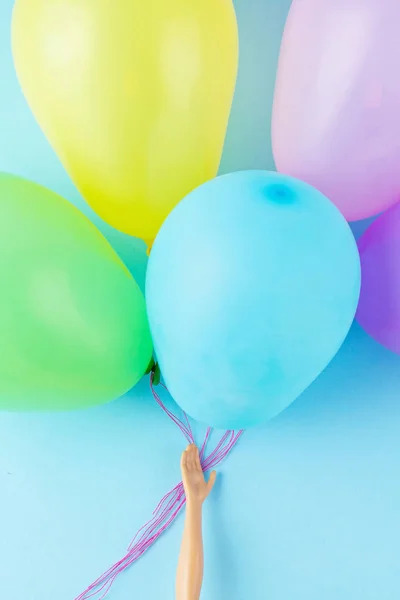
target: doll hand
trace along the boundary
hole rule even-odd
[[[189,503],[196,503],[201,505],[210,493],[214,485],[216,478],[216,473],[214,470],[211,474],[208,483],[205,480],[200,461],[199,452],[198,448],[194,444],[190,444],[182,455],[181,462],[181,467],[183,483],[187,501]]]

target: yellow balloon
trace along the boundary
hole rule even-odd
[[[238,51],[237,26],[232,0],[16,0],[13,18],[13,56],[20,82],[35,116],[71,177],[86,200],[103,219],[121,231],[140,237],[150,245],[167,214],[188,192],[216,175],[221,157],[237,74]]]

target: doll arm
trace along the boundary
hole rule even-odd
[[[186,497],[186,510],[184,530],[178,565],[176,584],[176,600],[199,600],[202,586],[204,564],[202,532],[202,507],[205,500],[213,488],[216,478],[215,470],[211,473],[209,481],[206,483],[201,466],[198,448],[192,443],[182,455],[181,464],[182,476]]]

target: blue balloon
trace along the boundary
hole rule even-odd
[[[225,175],[206,183],[189,194],[167,218],[156,239],[150,255],[146,284],[147,307],[156,353],[166,384],[177,403],[193,418],[219,428],[238,429],[259,424],[277,415],[295,400],[323,370],[341,346],[353,321],[360,292],[360,264],[355,240],[347,223],[335,206],[324,196],[306,183],[274,172],[250,171]]]

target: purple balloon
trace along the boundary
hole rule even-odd
[[[358,242],[361,261],[362,275],[361,294],[356,319],[368,334],[381,344],[396,353],[400,354],[400,203],[380,217],[367,229]]]
[[[294,0],[286,25],[280,55],[274,102],[272,129],[274,156],[278,170],[306,181],[324,193],[341,211],[348,220],[356,220],[372,216],[390,207],[400,199],[400,33],[400,0]]]

